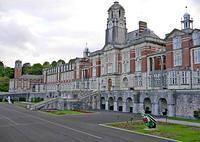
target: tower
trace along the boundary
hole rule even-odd
[[[183,20],[181,22],[183,31],[184,30],[193,29],[193,22],[192,18],[191,18],[189,13],[187,11],[187,6],[186,8],[186,12],[183,17]]]
[[[86,47],[83,52],[83,57],[85,58],[89,57],[90,52],[88,48]]]
[[[15,72],[14,77],[17,78],[21,77],[22,73],[22,62],[20,60],[16,60],[18,61],[15,61]]]
[[[120,2],[114,2],[114,3],[108,10],[107,26],[106,33],[106,37],[105,44],[109,44],[118,45],[125,44],[126,42],[126,37],[127,31],[126,26],[125,9],[118,3]]]

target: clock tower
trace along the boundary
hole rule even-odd
[[[105,43],[106,45],[108,44],[117,45],[121,45],[126,43],[126,36],[127,32],[126,25],[125,11],[123,7],[118,3],[120,2],[114,2],[114,3],[108,10],[107,26],[106,33],[106,39]]]

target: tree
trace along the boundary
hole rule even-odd
[[[32,69],[32,74],[35,75],[42,75],[43,70],[43,66],[39,63],[37,63],[33,65],[31,69]]]
[[[7,68],[4,68],[4,75],[9,78],[13,78],[14,76],[14,69],[9,67],[5,67]]]
[[[8,92],[9,88],[9,78],[7,77],[0,77],[0,92]]]
[[[24,62],[23,67],[31,67],[31,64],[29,63],[25,63]]]
[[[0,66],[0,77],[4,77],[4,67],[2,66]]]
[[[0,66],[3,67],[4,67],[4,65],[2,61],[0,61]]]
[[[47,61],[43,63],[43,68],[49,68],[50,67],[50,63]]]
[[[65,61],[61,59],[59,61],[58,59],[57,65],[65,64]]]
[[[57,62],[55,61],[54,60],[51,64],[52,67],[56,67],[57,66]]]

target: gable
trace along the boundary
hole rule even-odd
[[[180,36],[186,34],[186,33],[180,30],[176,29],[173,30],[173,31],[168,34],[167,34],[165,39],[167,39],[172,38],[176,36]]]

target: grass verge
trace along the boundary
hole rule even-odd
[[[173,120],[187,121],[188,122],[200,123],[200,119],[190,119],[182,118],[172,117],[168,117],[168,119]]]
[[[75,115],[81,114],[90,113],[90,112],[75,110],[42,110],[45,112],[57,115],[74,115],[77,114]]]
[[[199,142],[200,140],[200,127],[184,126],[186,125],[173,124],[169,123],[159,122],[157,124],[157,128],[153,130],[144,129],[146,128],[146,127],[142,121],[139,121],[131,123],[124,122],[110,123],[106,125],[115,127],[120,128],[121,128],[133,131],[134,132],[139,132],[141,133],[154,135],[168,138],[173,139],[174,139],[185,142]]]

